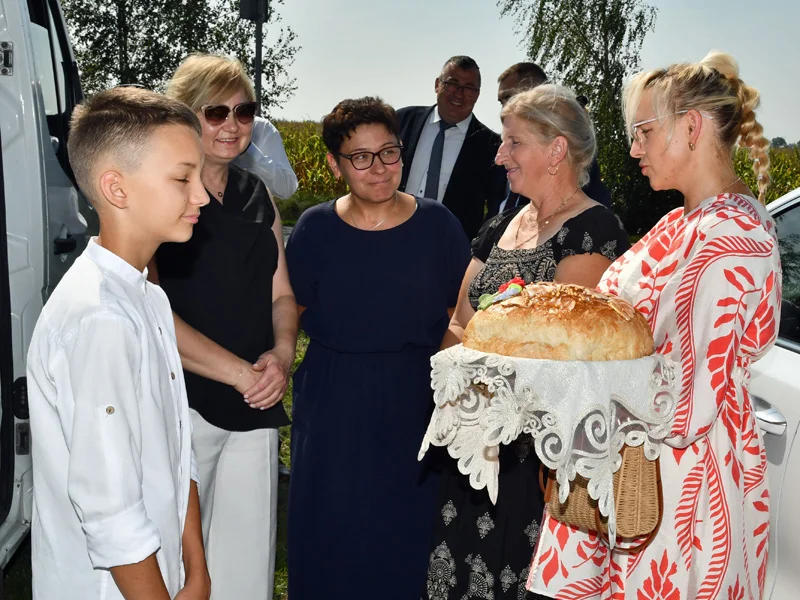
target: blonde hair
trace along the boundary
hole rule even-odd
[[[756,89],[745,84],[739,77],[739,65],[731,55],[713,50],[699,63],[678,63],[667,68],[638,73],[624,90],[623,107],[628,133],[632,138],[632,125],[642,97],[649,90],[655,114],[670,120],[670,132],[674,126],[674,113],[693,109],[711,116],[713,125],[720,146],[732,156],[737,144],[749,150],[758,184],[759,200],[764,203],[766,189],[769,184],[769,143],[763,134],[763,126],[756,120],[755,111],[760,102],[760,95]]]
[[[242,64],[236,59],[210,54],[194,53],[183,60],[173,75],[167,86],[166,95],[181,101],[188,105],[195,112],[214,101],[223,101],[240,91],[244,93],[249,101],[256,101],[254,87]]]
[[[579,186],[585,186],[589,180],[589,170],[596,151],[596,140],[593,124],[586,110],[579,104],[573,91],[564,86],[552,84],[542,84],[530,90],[521,92],[513,96],[501,111],[501,120],[510,115],[523,119],[527,122],[532,133],[547,145],[559,136],[566,138],[568,144],[567,161],[573,168],[577,176]]]

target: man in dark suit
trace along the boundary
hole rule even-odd
[[[505,196],[505,170],[493,163],[501,141],[499,135],[480,123],[472,112],[480,92],[481,79],[479,67],[471,57],[455,56],[447,61],[435,83],[437,102],[435,106],[415,106],[403,108],[398,111],[401,129],[400,136],[404,146],[404,163],[400,190],[419,196],[439,200],[456,216],[470,239],[476,235],[484,219],[487,204],[497,205]]]
[[[522,62],[511,66],[498,77],[498,100],[503,107],[516,94],[536,87],[547,82],[547,76],[539,66],[530,62]],[[611,200],[609,191],[602,182],[598,163],[595,157],[590,167],[589,174],[589,183],[582,189],[587,196],[611,209]],[[501,212],[529,203],[528,198],[507,190],[503,200],[497,203],[491,203],[488,208],[487,219]],[[577,98],[585,108],[586,104],[580,100],[585,97]]]

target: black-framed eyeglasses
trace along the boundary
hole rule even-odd
[[[365,170],[371,168],[376,157],[378,157],[383,165],[391,165],[395,164],[401,159],[402,153],[402,145],[395,145],[384,148],[378,152],[361,151],[350,154],[338,153],[338,156],[348,159],[356,170]]]
[[[462,85],[454,81],[441,81],[440,79],[440,83],[446,88],[448,92],[454,94],[460,91],[466,96],[475,97],[480,93],[480,89],[470,84],[466,85]]]
[[[253,122],[257,109],[257,102],[244,102],[236,105],[232,108],[226,105],[210,105],[202,106],[201,109],[206,121],[212,126],[216,126],[220,125],[226,121],[232,110],[237,121],[242,124],[249,124]]]

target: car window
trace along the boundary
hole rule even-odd
[[[779,336],[800,344],[800,203],[796,203],[775,218],[779,243],[779,249],[783,275],[781,318],[779,332]]]

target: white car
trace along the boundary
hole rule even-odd
[[[776,223],[783,274],[783,298],[778,340],[775,347],[752,367],[750,389],[767,452],[771,509],[771,530],[764,600],[787,600],[800,598],[800,569],[797,564],[800,553],[800,466],[800,446],[798,432],[800,424],[800,187],[767,206]]]

